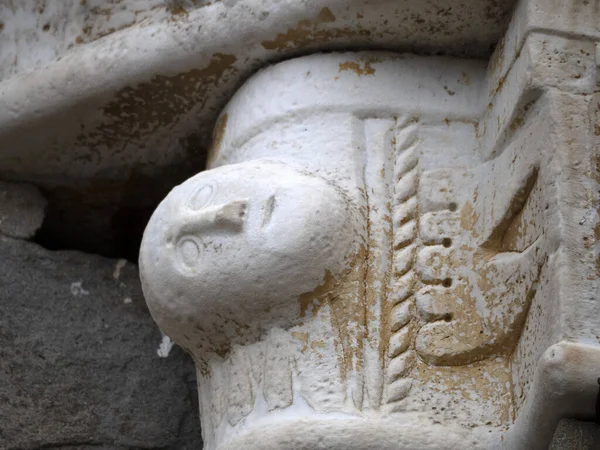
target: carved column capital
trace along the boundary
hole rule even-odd
[[[158,207],[145,232],[140,259],[144,293],[159,327],[194,357],[198,370],[202,422],[206,449],[280,449],[284,448],[385,449],[544,448],[560,417],[590,415],[599,364],[600,349],[572,327],[571,316],[580,307],[600,313],[597,303],[576,304],[570,273],[579,270],[592,286],[598,276],[592,266],[568,267],[568,261],[585,250],[568,220],[580,206],[575,187],[596,190],[596,181],[570,172],[581,166],[595,171],[585,150],[568,150],[560,143],[591,140],[591,127],[567,140],[565,112],[581,99],[548,85],[548,70],[535,62],[544,48],[534,33],[524,43],[525,60],[516,58],[514,70],[531,74],[531,82],[487,89],[497,77],[478,62],[377,52],[310,55],[281,63],[259,72],[240,89],[221,114],[214,135],[209,168],[175,188]],[[592,72],[582,66],[578,88],[591,95]],[[580,388],[586,393],[577,404],[562,399]],[[597,316],[576,319],[598,330]],[[569,53],[573,42],[562,42],[562,51]],[[573,361],[586,357],[591,360],[572,368]]]

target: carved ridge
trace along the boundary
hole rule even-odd
[[[414,269],[418,247],[419,214],[417,196],[419,174],[418,131],[418,124],[413,119],[397,131],[395,138],[396,143],[394,169],[394,183],[392,197],[392,202],[394,213],[392,219],[394,261],[392,277],[393,291],[390,323],[391,331],[388,347],[388,359],[386,367],[386,403],[391,404],[399,402],[409,394],[413,381],[410,373],[416,361],[416,356],[413,349],[414,333],[413,324],[414,294],[418,281],[418,275]],[[392,405],[392,411],[400,409],[399,405]]]

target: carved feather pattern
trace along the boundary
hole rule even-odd
[[[413,349],[414,333],[413,321],[414,301],[414,294],[419,282],[415,269],[416,256],[419,245],[419,217],[417,193],[419,175],[418,132],[418,124],[412,120],[396,133],[396,159],[394,167],[394,182],[392,204],[393,215],[392,219],[394,255],[391,291],[392,308],[390,321],[391,333],[388,345],[388,359],[386,367],[386,402],[394,404],[407,396],[413,383],[410,373],[415,363],[416,356]]]

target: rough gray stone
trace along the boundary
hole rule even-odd
[[[549,450],[596,450],[600,449],[600,426],[594,423],[574,420],[565,420],[560,422],[554,436]]]
[[[76,252],[50,252],[32,243],[0,237],[0,425],[0,450],[36,450],[41,448],[63,450],[135,450],[139,449],[198,450],[202,448],[197,411],[195,379],[192,362],[178,347],[174,347],[167,358],[158,357],[157,350],[162,338],[148,314],[139,285],[137,268],[132,264]],[[553,439],[551,450],[590,450],[600,448],[600,425],[563,419]]]
[[[24,183],[18,183],[4,182],[0,181],[0,233],[12,237],[26,239],[31,238],[41,226],[44,218],[44,214],[46,206],[46,200],[35,186]]]
[[[194,368],[191,360],[176,346],[165,359],[156,353],[162,337],[147,311],[139,285],[137,268],[133,264],[70,251],[51,252],[29,242],[0,237],[0,449],[19,450],[44,448],[97,450],[154,449],[177,450],[198,450],[202,448],[199,426]]]

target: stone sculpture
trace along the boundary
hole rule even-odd
[[[206,449],[401,449],[467,448],[546,449],[554,434],[552,450],[596,448],[599,440],[600,318],[600,37],[600,0],[308,0],[0,0],[0,312],[0,404],[0,448],[201,448],[186,361],[171,337],[191,354],[197,367]],[[147,301],[165,336],[155,330],[138,298],[135,267],[124,261],[55,250],[75,250],[134,261],[149,215],[172,187],[206,169],[168,195],[148,225],[140,260]]]
[[[562,280],[571,236],[564,232],[566,186],[559,176],[561,146],[550,138],[547,97],[529,100],[505,128],[484,91],[490,77],[477,62],[379,53],[314,55],[281,63],[257,74],[238,91],[217,122],[209,169],[175,188],[159,206],[146,229],[140,259],[143,287],[151,312],[162,330],[191,354],[198,369],[202,424],[206,449],[284,449],[383,449],[544,448],[560,417],[589,415],[594,403],[600,366],[597,345],[585,345],[585,339],[563,337],[570,332],[551,328],[554,314],[567,306],[568,289]]]

